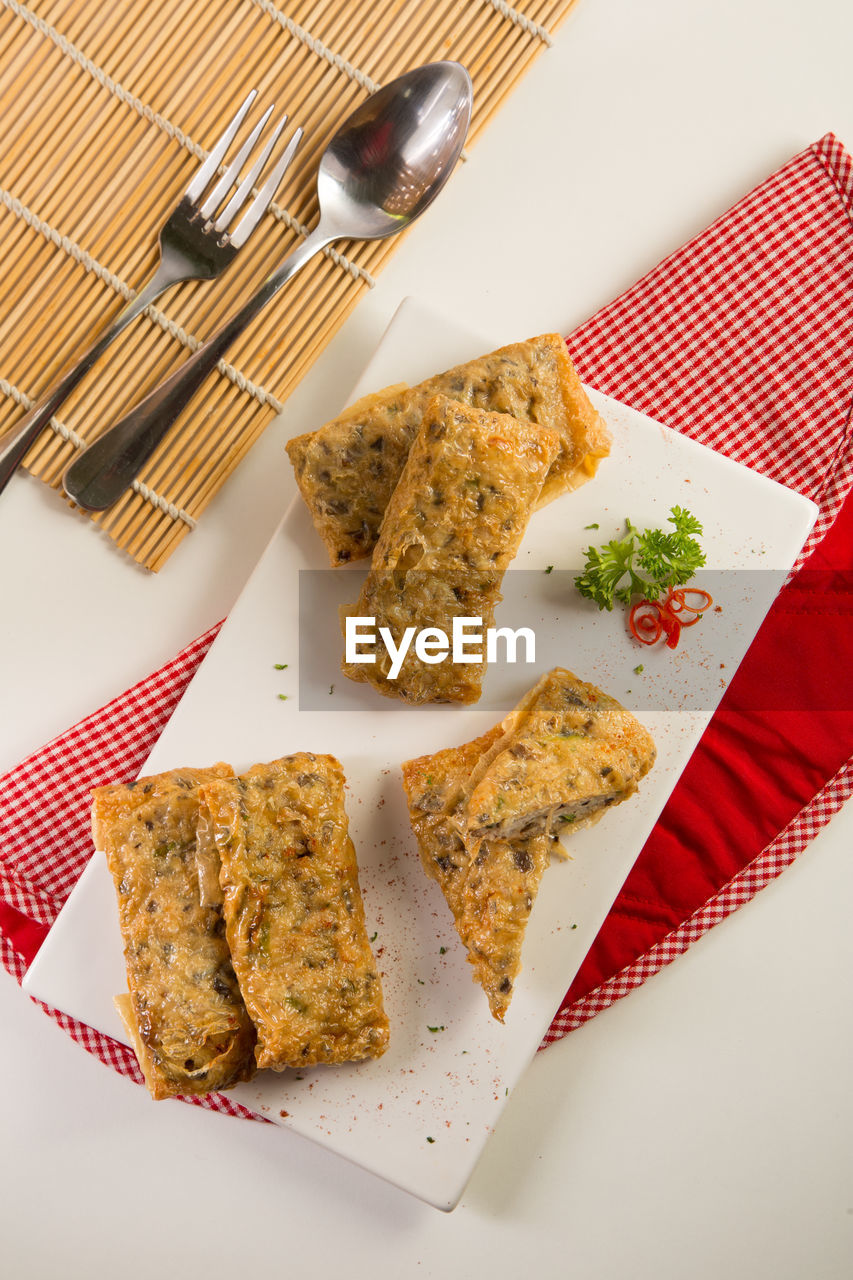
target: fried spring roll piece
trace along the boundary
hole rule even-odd
[[[486,993],[492,1015],[502,1023],[512,997],[515,982],[521,969],[522,946],[529,919],[542,877],[554,852],[559,850],[559,844],[549,836],[540,835],[507,840],[484,841],[473,855],[463,890],[463,909],[460,929],[478,980]]]
[[[597,821],[606,809],[629,798],[653,764],[657,753],[652,738],[642,724],[615,699],[565,669],[556,668],[544,675],[502,723],[503,733],[482,756],[470,779],[465,834],[466,842],[542,834],[559,834]]]
[[[504,413],[558,433],[559,446],[537,500],[539,506],[593,477],[601,459],[609,454],[611,439],[606,426],[586,395],[559,334],[546,334],[499,350],[456,367],[410,388],[401,383],[363,398],[319,430],[296,437],[286,445],[297,483],[333,565],[369,556],[377,540],[382,519],[432,397],[437,393],[486,411]]]
[[[483,736],[461,746],[405,762],[402,771],[410,818],[425,872],[441,886],[473,970],[473,978],[484,988],[492,1015],[503,1023],[521,967],[522,944],[530,913],[551,852],[560,849],[556,842],[544,835],[510,841],[498,840],[484,841],[474,854],[466,847],[463,837],[467,787],[470,775],[485,752],[502,734],[498,725]]]
[[[224,1089],[253,1075],[255,1032],[240,995],[226,944],[221,906],[201,903],[195,854],[199,784],[231,774],[230,765],[218,765],[206,770],[178,770],[94,791],[92,823],[95,847],[105,853],[116,888],[129,991],[115,1000],[130,1036],[149,1090],[155,1099]]]
[[[421,858],[426,874],[439,884],[458,926],[462,914],[463,892],[470,861],[469,851],[464,844],[464,804],[468,779],[482,756],[503,733],[499,724],[480,737],[460,746],[448,748],[404,762],[401,766],[411,825],[418,841]]]
[[[453,662],[451,653],[438,663],[419,655],[411,636],[430,627],[450,637],[454,618],[480,618],[483,632],[492,625],[503,573],[515,554],[559,443],[556,433],[504,415],[472,409],[444,397],[435,397],[425,410],[423,422],[387,510],[368,576],[356,605],[342,612],[344,628],[347,616],[373,618],[377,634],[386,627],[398,647],[408,631],[410,646],[396,672],[387,645],[377,645],[373,662],[343,662],[342,671],[353,680],[371,683],[381,694],[415,704],[431,701],[473,702],[480,697],[485,662]]]
[[[242,995],[258,1031],[257,1066],[276,1069],[320,1063],[338,1063],[382,1055],[388,1045],[389,1029],[383,1006],[381,983],[367,937],[356,859],[344,807],[344,776],[339,762],[331,756],[299,753],[268,764],[258,764],[241,777],[220,780],[203,787],[202,806],[220,861],[226,933]]]
[[[426,873],[440,885],[493,1015],[502,1022],[521,966],[521,948],[530,913],[550,853],[561,852],[557,836],[597,821],[605,809],[628,798],[655,761],[655,745],[646,730],[618,701],[559,667],[544,675],[503,722],[469,743],[405,762],[402,769],[410,819]]]

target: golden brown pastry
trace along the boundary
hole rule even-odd
[[[387,644],[375,643],[372,662],[343,661],[342,671],[353,680],[371,683],[381,694],[415,704],[433,701],[473,702],[480,698],[486,655],[478,662],[454,661],[452,651],[438,663],[418,653],[411,637],[427,629],[436,629],[451,639],[455,618],[480,618],[483,636],[493,622],[503,574],[518,548],[550,465],[560,446],[556,433],[502,414],[487,413],[437,395],[425,409],[422,425],[390,501],[368,575],[356,604],[343,612],[344,630],[347,616],[372,618],[375,635],[384,627],[398,647],[409,635],[409,648],[397,666]]]
[[[344,806],[344,776],[339,762],[331,756],[301,753],[254,767],[242,776],[213,781],[202,789],[202,809],[220,859],[226,933],[242,995],[258,1031],[257,1066],[276,1069],[320,1063],[338,1063],[382,1055],[388,1045],[389,1029],[383,1006],[381,983],[367,938],[357,865]]]
[[[470,776],[484,753],[501,735],[501,726],[497,725],[481,736],[460,746],[448,748],[404,762],[401,767],[411,824],[418,840],[423,866],[428,876],[439,884],[458,926],[461,917],[464,885],[470,860],[463,838],[466,789]]]
[[[557,833],[585,826],[599,819],[605,809],[628,799],[654,763],[656,750],[650,734],[635,717],[610,696],[566,670],[556,667],[542,678],[502,723],[503,733],[483,756],[472,778],[467,801],[466,839],[470,841]]]
[[[542,677],[504,721],[471,742],[403,763],[402,770],[410,817],[425,872],[441,886],[478,982],[484,987],[493,1016],[503,1021],[521,965],[522,943],[532,907],[550,854],[561,850],[556,838],[597,820],[607,808],[628,798],[655,761],[655,745],[645,728],[613,698],[564,669],[556,668]]]
[[[593,477],[601,459],[610,452],[610,434],[585,393],[559,334],[549,334],[512,344],[411,387],[399,384],[363,398],[319,430],[296,437],[286,445],[299,488],[334,565],[369,556],[377,540],[382,519],[428,405],[436,392],[486,411],[504,413],[558,433],[559,446],[537,500],[539,506]]]
[[[476,852],[467,849],[463,839],[466,789],[472,770],[502,731],[498,725],[483,736],[456,748],[450,748],[403,763],[402,770],[410,817],[424,869],[441,887],[474,971],[473,978],[484,988],[492,1015],[503,1023],[521,967],[522,942],[533,903],[555,842],[544,836],[512,841],[496,840],[484,841]]]
[[[229,765],[218,765],[206,770],[175,770],[127,784],[101,787],[93,795],[93,834],[95,847],[105,852],[116,888],[129,991],[115,1002],[126,1025],[148,1087],[154,1099],[224,1089],[253,1075],[255,1034],[238,989],[225,938],[221,905],[201,903],[195,853],[199,784],[232,773]]]

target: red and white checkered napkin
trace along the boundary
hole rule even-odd
[[[729,689],[543,1041],[558,1039],[657,971],[784,869],[853,789],[853,582],[847,570],[853,560],[853,444],[850,416],[853,376],[853,163],[831,134],[802,153],[569,338],[569,348],[584,381],[812,497],[821,507],[808,561],[781,594]],[[90,854],[89,799],[93,786],[134,777],[216,634],[215,627],[160,670],[38,752],[0,780],[0,960],[20,980]],[[141,1081],[132,1052],[59,1012],[46,1010],[75,1038],[104,1062]],[[252,1115],[220,1094],[194,1102],[233,1114]]]

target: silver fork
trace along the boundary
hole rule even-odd
[[[0,440],[0,493],[5,487],[26,452],[63,402],[113,340],[163,292],[174,284],[191,279],[208,280],[217,277],[231,262],[265,213],[302,138],[302,129],[298,129],[234,229],[228,231],[256,185],[287,119],[286,113],[229,199],[224,203],[274,109],[271,104],[223,172],[217,177],[228,151],[257,93],[252,90],[189,184],[185,192],[159,233],[160,261],[148,284],[131,300],[96,341],[27,414]]]

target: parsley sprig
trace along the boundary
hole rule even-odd
[[[626,533],[621,539],[614,539],[598,548],[589,547],[583,572],[575,578],[575,585],[582,595],[594,601],[600,609],[612,610],[615,600],[628,605],[635,596],[653,600],[669,589],[686,583],[705,562],[705,556],[696,538],[704,533],[700,521],[683,507],[672,506],[668,519],[673,529],[647,529],[641,532],[631,521],[626,519]]]

